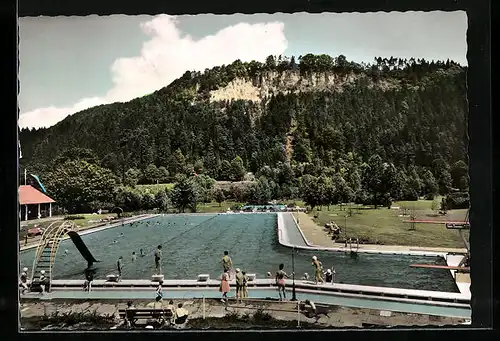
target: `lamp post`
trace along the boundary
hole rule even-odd
[[[294,263],[295,247],[293,247],[292,250],[292,299],[290,300],[295,301],[297,301],[296,295],[295,280],[295,272]]]

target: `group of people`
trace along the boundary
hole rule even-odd
[[[221,302],[226,302],[227,298],[227,295],[230,291],[231,271],[233,264],[228,251],[224,251],[224,255],[222,259],[223,272],[219,289],[222,294]],[[332,268],[325,271],[321,262],[316,256],[312,256],[312,264],[315,274],[315,284],[324,283],[333,283],[334,281],[335,270]],[[247,288],[248,278],[245,272],[237,268],[235,269],[236,291],[236,299],[239,299],[248,297],[248,292]],[[287,274],[284,270],[284,264],[279,264],[278,270],[275,275],[275,280],[278,290],[280,300],[286,299],[286,295],[285,278],[289,278],[295,273]],[[307,272],[303,278],[307,280],[309,279]],[[270,277],[272,276],[269,271],[266,276]]]
[[[156,304],[160,303],[163,311],[170,311],[169,317],[169,321],[171,325],[180,325],[185,323],[187,319],[189,314],[188,310],[184,308],[183,303],[179,303],[175,307],[173,300],[170,300],[166,306],[163,306],[163,297],[161,289],[162,282],[160,282],[157,291],[157,297],[152,307],[156,309]],[[131,300],[127,304],[127,310],[134,308]],[[126,314],[125,323],[130,326],[132,322],[128,320],[127,316]]]
[[[45,275],[45,270],[41,270],[40,273],[38,280],[33,282],[40,288],[40,293],[43,294],[49,290],[50,290],[50,282],[49,278]],[[24,267],[20,275],[19,280],[19,286],[21,290],[21,295],[25,294],[28,289],[29,289],[28,280],[28,268]],[[30,283],[31,286],[34,287],[34,285]]]
[[[233,266],[233,264],[228,251],[224,251],[224,255],[222,259],[223,273],[221,277],[221,281],[219,289],[222,294],[221,302],[227,302],[227,295],[230,291],[231,270]],[[245,271],[242,271],[238,268],[235,269],[236,293],[236,298],[238,299],[247,298],[248,296],[247,284],[249,279]]]

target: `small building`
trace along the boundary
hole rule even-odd
[[[44,217],[52,217],[52,204],[56,201],[52,199],[32,186],[30,185],[21,185],[18,192],[20,208],[20,219],[28,220],[29,219],[38,219]]]

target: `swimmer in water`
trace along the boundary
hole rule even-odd
[[[68,254],[68,250],[66,248],[64,251],[65,256],[66,255]]]
[[[115,240],[114,239],[113,244],[117,243],[117,240]]]
[[[140,256],[143,257],[145,256],[143,249],[141,247],[140,252]]]
[[[132,252],[132,262],[135,262],[137,260],[137,256],[135,252]]]

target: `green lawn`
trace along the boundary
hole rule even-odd
[[[321,226],[330,221],[335,221],[346,237],[358,238],[366,243],[389,245],[409,245],[414,246],[437,247],[464,248],[463,242],[457,230],[447,230],[444,224],[433,224],[425,223],[415,224],[415,230],[411,230],[411,224],[403,222],[410,217],[400,217],[403,207],[407,206],[410,214],[415,214],[417,220],[464,221],[467,210],[450,210],[446,216],[441,216],[431,209],[432,201],[423,200],[416,202],[395,202],[392,206],[399,206],[401,210],[382,208],[365,207],[356,211],[349,217],[346,209],[338,206],[331,206],[329,210],[324,206],[321,211],[311,211],[310,215],[317,224]]]
[[[200,213],[213,213],[226,212],[228,208],[230,208],[235,205],[244,205],[244,203],[240,203],[232,201],[225,201],[220,204],[216,202],[214,202],[203,204],[199,204],[197,208],[197,212]]]

